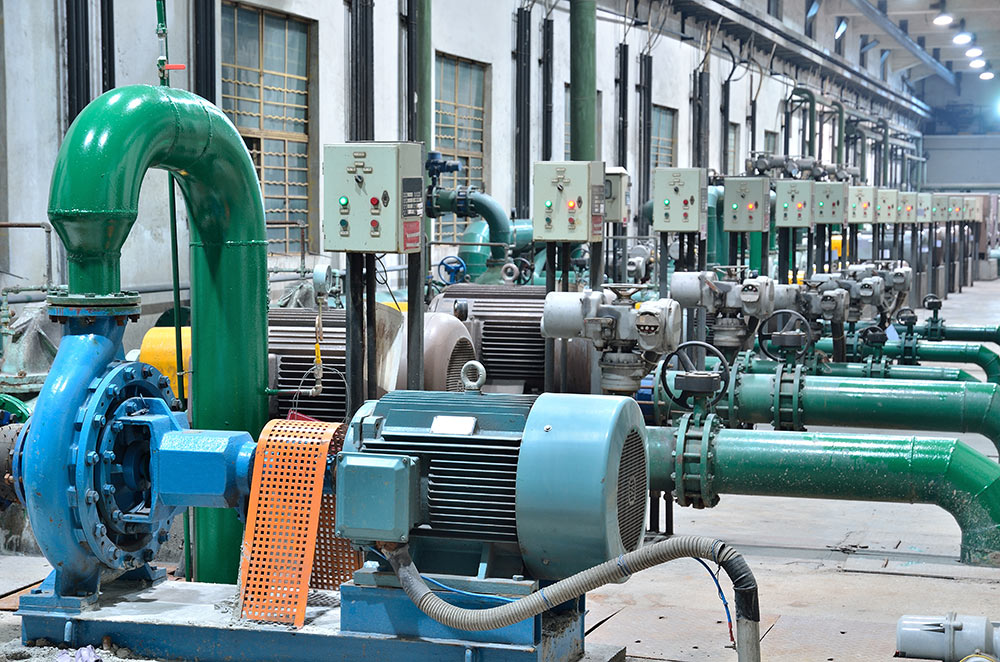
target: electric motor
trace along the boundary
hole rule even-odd
[[[640,409],[631,397],[548,394],[537,396],[485,394],[472,390],[464,393],[397,391],[365,404],[352,419],[337,466],[337,533],[362,547],[379,541],[408,542],[423,571],[475,575],[484,550],[489,550],[491,572],[499,576],[523,575],[555,581],[639,547],[644,529],[647,485],[646,432]]]

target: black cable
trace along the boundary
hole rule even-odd
[[[388,283],[388,278],[387,269],[383,261],[384,254],[380,255],[376,255],[375,260],[382,269],[382,280],[379,279],[379,273],[376,269],[374,276],[377,284],[384,285],[387,289],[397,309],[401,311],[402,310],[391,288]]]

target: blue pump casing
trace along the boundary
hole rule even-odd
[[[406,535],[417,564],[424,571],[492,577],[519,575],[546,580],[559,580],[639,547],[646,513],[647,469],[644,422],[633,398],[560,394],[535,396],[467,393],[397,391],[361,407],[349,425],[342,456],[349,458],[362,454],[409,457],[419,474],[418,503],[398,506],[405,512],[417,512],[416,523]],[[356,463],[351,477],[338,466],[337,531],[362,546],[371,544],[378,503],[371,500],[372,486],[391,487],[394,500],[406,494],[403,485],[372,469],[370,481],[362,478]],[[384,521],[385,541],[399,542],[397,523]]]

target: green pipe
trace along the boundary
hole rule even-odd
[[[867,173],[868,169],[868,158],[869,150],[868,139],[864,132],[861,132],[861,145],[860,180],[862,184],[868,184],[868,177]]]
[[[416,69],[416,134],[413,139],[423,143],[425,152],[434,148],[434,77],[435,57],[433,45],[432,22],[432,10],[433,0],[412,0],[416,10],[416,43],[418,65]],[[432,218],[428,215],[424,215],[424,232],[426,241],[432,241]]]
[[[834,99],[829,105],[837,111],[837,130],[836,161],[837,165],[845,165],[845,129],[846,125],[844,104]]]
[[[469,212],[474,215],[482,216],[489,228],[489,241],[498,244],[511,245],[512,224],[505,210],[495,199],[484,193],[477,191],[469,191],[466,195]],[[433,194],[433,203],[437,214],[444,213],[457,213],[459,205],[459,196],[456,190],[436,189]],[[505,261],[507,257],[507,249],[503,246],[496,245],[490,247],[491,258],[500,261]]]
[[[120,251],[136,218],[140,186],[149,167],[169,170],[185,198],[189,218],[192,316],[193,424],[197,428],[247,431],[256,436],[267,420],[266,377],[267,248],[261,189],[252,160],[239,133],[220,109],[194,94],[174,88],[136,85],[111,90],[89,104],[69,127],[54,166],[48,216],[67,249],[70,293],[114,294],[120,290]],[[232,511],[201,510],[197,511],[195,563],[200,581],[236,581],[242,526]]]
[[[795,87],[791,94],[791,99],[797,96],[803,99],[808,103],[808,116],[809,122],[807,139],[808,149],[807,157],[816,157],[817,120],[816,99],[815,95],[811,90],[801,87]]]
[[[647,200],[642,206],[640,210],[640,214],[641,218],[645,223],[647,227],[651,227],[652,223],[653,207],[653,200]]]
[[[982,343],[916,340],[913,346],[912,356],[917,362],[966,363],[977,365],[985,371],[989,383],[1000,384],[1000,355]],[[882,349],[883,355],[889,358],[899,358],[904,354],[903,341],[891,341],[886,343]],[[821,338],[814,344],[817,351],[832,352],[832,338]],[[852,360],[860,360],[865,352],[863,348],[861,352],[848,343],[848,358]]]
[[[570,143],[571,159],[575,161],[597,161],[596,131],[597,125],[596,32],[596,0],[570,0]]]
[[[1000,325],[947,324],[943,320],[939,320],[936,324],[926,321],[914,325],[912,333],[922,339],[929,340],[945,340],[980,343],[995,343],[1000,344]],[[893,325],[899,336],[905,336],[911,332],[906,325],[897,322]],[[856,328],[860,329],[876,325],[871,321],[856,322]]]
[[[839,426],[848,425],[869,428],[924,430],[931,432],[971,432],[986,436],[1000,451],[1000,388],[995,384],[966,382],[906,381],[809,376],[802,376],[796,393],[798,413],[782,415],[783,424],[799,430],[812,426]],[[726,412],[730,422],[750,425],[773,422],[776,403],[777,376],[773,374],[741,374],[735,389],[729,395],[731,410]],[[789,393],[780,397],[781,407],[794,407],[789,383],[785,383],[783,389]]]
[[[516,219],[512,221],[513,251],[515,255],[533,249],[533,224],[531,219]]]
[[[883,136],[882,140],[881,157],[882,162],[879,185],[884,187],[888,185],[889,177],[889,171],[890,155],[889,150],[890,130],[888,121],[884,118],[879,118],[876,125],[882,128]]]
[[[676,439],[673,428],[648,428],[647,450],[649,455],[650,490],[671,491],[678,485],[674,474],[681,474],[685,488],[678,500],[705,506],[715,505],[722,494],[933,504],[942,507],[953,516],[962,530],[961,561],[978,565],[1000,566],[1000,465],[956,439],[876,435],[841,434],[721,429],[711,435],[704,466],[694,454],[680,453],[674,458]]]
[[[840,363],[819,363],[813,372],[809,373],[818,376],[859,378],[860,379],[883,379],[963,382],[981,382],[976,377],[961,369],[935,366],[919,366],[887,364],[882,368],[877,364],[871,365],[866,362]],[[782,363],[767,359],[754,358],[748,363],[740,363],[741,368],[745,373],[758,374],[774,374]]]

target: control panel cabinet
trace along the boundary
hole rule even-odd
[[[323,219],[324,249],[341,252],[385,253],[411,253],[420,251],[424,212],[423,143],[365,142],[325,145],[323,151],[324,214]]]
[[[847,218],[846,214],[848,190],[848,184],[844,182],[815,182],[814,191],[815,223],[820,224],[842,224],[846,222]]]
[[[878,189],[876,204],[876,216],[877,222],[885,224],[894,224],[899,222],[899,191],[895,189]]]
[[[848,224],[860,224],[876,222],[875,211],[877,192],[876,187],[866,186],[849,186]]]
[[[938,223],[948,222],[949,218],[949,196],[946,194],[932,194],[931,199],[931,222]]]
[[[810,228],[814,223],[814,191],[816,184],[813,180],[775,180],[776,201],[775,222],[776,227]]]
[[[770,179],[765,177],[726,177],[725,184],[724,205],[722,210],[723,218],[723,230],[727,232],[768,232],[770,222]]]
[[[626,169],[618,166],[605,169],[605,220],[610,223],[626,224],[631,216],[631,205],[630,176]]]
[[[553,242],[597,242],[603,239],[605,208],[605,175],[603,162],[567,161],[563,162],[535,162],[533,168],[533,203],[532,207],[533,237],[534,241]]]
[[[953,195],[948,198],[949,205],[948,216],[948,221],[961,221],[966,220],[967,216],[965,208],[965,197]]]
[[[933,211],[934,203],[934,196],[930,193],[917,193],[917,210],[916,208],[917,223],[924,224],[929,224],[934,222],[934,215]]]
[[[918,222],[917,211],[917,204],[918,194],[915,192],[900,192],[898,195],[898,222],[905,224],[912,224]]]
[[[707,235],[708,198],[707,191],[707,170],[703,168],[655,168],[653,172],[651,196],[653,201],[652,220],[652,230],[656,232],[697,232]]]

